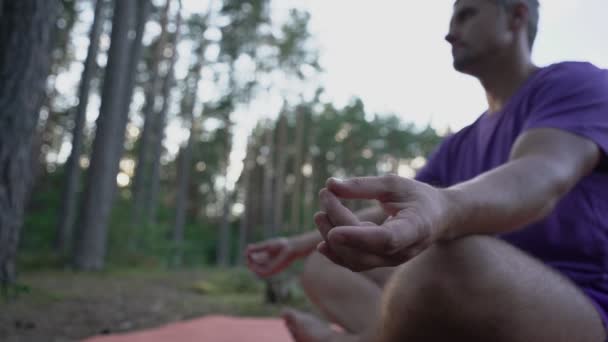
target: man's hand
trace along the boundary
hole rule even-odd
[[[253,272],[262,277],[268,277],[280,272],[292,264],[291,263],[300,257],[300,254],[288,238],[277,238],[268,240],[255,244],[249,245],[246,250],[247,260],[247,265]]]
[[[319,251],[333,261],[354,271],[361,271],[378,267],[395,266],[407,261],[417,255],[435,242],[443,238],[450,218],[450,207],[447,198],[441,189],[434,188],[426,184],[392,175],[380,177],[370,177],[354,178],[342,181],[331,178],[327,183],[327,189],[321,190],[320,197],[324,211],[315,215],[315,222],[325,241],[318,245]],[[368,222],[359,222],[353,214],[339,202],[338,198],[353,199],[373,199],[378,200],[389,217],[383,224],[379,225]]]

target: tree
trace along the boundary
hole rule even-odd
[[[91,81],[95,72],[96,63],[99,47],[99,41],[102,31],[102,25],[104,21],[105,4],[106,0],[97,0],[95,4],[94,17],[89,36],[89,44],[87,56],[84,62],[84,67],[78,92],[79,102],[74,114],[74,127],[72,133],[72,149],[69,157],[66,163],[66,170],[59,219],[54,245],[55,249],[61,253],[66,252],[66,248],[71,240],[70,236],[75,218],[78,190],[80,182],[80,167],[79,163],[81,154],[83,149],[84,131],[84,127],[86,120],[86,113],[90,92]]]
[[[171,1],[167,0],[161,15],[160,24],[161,33],[153,46],[153,49],[149,71],[150,78],[145,94],[145,99],[144,106],[142,110],[142,116],[144,123],[137,153],[137,161],[134,178],[133,189],[133,206],[132,221],[134,228],[144,223],[144,217],[149,217],[149,187],[151,182],[150,177],[150,161],[152,153],[155,125],[154,121],[157,99],[162,87],[162,78],[160,77],[159,68],[160,64],[163,59],[163,52],[166,47],[168,33],[167,29],[169,12]],[[135,243],[131,240],[131,244]]]
[[[274,172],[273,162],[274,146],[273,139],[274,133],[273,129],[269,127],[266,131],[265,136],[263,157],[264,155],[264,168],[263,172],[264,176],[263,183],[263,201],[264,205],[263,210],[264,233],[265,239],[274,236],[273,204],[273,187]]]
[[[15,259],[23,217],[26,195],[31,173],[31,144],[39,114],[44,91],[45,82],[49,71],[50,49],[51,44],[49,35],[57,8],[57,0],[21,0],[19,1],[0,1],[0,90],[0,165],[0,283],[4,289],[14,282],[16,274]]]
[[[300,216],[301,200],[303,196],[303,192],[301,190],[302,178],[303,156],[304,154],[303,147],[305,127],[305,120],[304,118],[305,114],[300,107],[295,113],[296,117],[296,122],[295,131],[296,129],[294,149],[295,147],[295,158],[293,166],[293,173],[295,178],[292,191],[291,208],[291,220],[290,229],[293,230],[298,231],[302,222]]]
[[[102,93],[102,99],[88,175],[82,202],[82,206],[76,229],[73,262],[75,267],[80,270],[100,270],[104,268],[105,263],[108,223],[116,187],[116,176],[118,172],[119,160],[124,141],[125,131],[124,109],[125,94],[129,92],[127,88],[131,49],[131,43],[129,39],[129,33],[132,27],[136,12],[136,2],[130,1],[114,0],[114,14],[112,26],[111,43],[108,54],[108,59]]]
[[[288,153],[287,149],[288,145],[288,127],[287,118],[285,112],[280,114],[277,124],[277,142],[275,151],[277,160],[275,178],[274,214],[273,223],[273,233],[276,234],[280,232],[284,225],[284,207],[287,160]]]
[[[161,94],[163,101],[160,109],[153,118],[152,130],[151,155],[151,170],[149,182],[149,190],[144,207],[146,215],[146,224],[151,224],[156,222],[156,216],[158,205],[158,197],[160,186],[160,172],[162,148],[162,143],[164,139],[164,130],[171,100],[171,90],[175,84],[174,75],[174,68],[177,58],[178,51],[177,46],[180,38],[181,22],[181,2],[180,0],[176,22],[176,29],[171,42],[172,48],[167,71],[162,85]]]
[[[245,259],[243,254],[248,240],[248,236],[251,229],[250,226],[254,221],[249,219],[251,218],[252,203],[250,195],[251,191],[250,190],[255,163],[255,142],[251,137],[248,143],[245,157],[243,163],[243,169],[241,175],[241,188],[243,196],[243,210],[239,224],[239,236],[238,249],[237,264],[242,265]]]

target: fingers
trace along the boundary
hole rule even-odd
[[[324,240],[324,241],[319,244],[317,250],[323,254],[335,263],[342,265],[343,263],[341,257],[346,256],[351,257],[356,255],[358,251],[342,246],[338,245],[332,246],[326,244],[327,238],[331,230],[336,228],[329,222],[328,215],[320,211],[315,217],[315,222]]]
[[[334,194],[326,189],[322,189],[319,194],[320,199],[322,208],[326,213],[330,222],[334,226],[355,226],[359,224],[359,220],[356,216],[350,209],[346,208]]]
[[[358,226],[354,227],[350,226],[337,227],[331,230],[327,236],[327,240],[331,248],[347,247],[358,251],[380,255],[388,254],[393,249],[394,241],[393,232],[385,227],[374,225]]]
[[[314,217],[314,221],[323,239],[326,240],[327,236],[329,232],[333,227],[326,213],[324,212],[317,212]]]
[[[253,253],[264,251],[272,250],[276,249],[280,247],[282,243],[282,241],[278,239],[270,239],[272,240],[268,240],[253,244],[248,245],[246,249],[246,253],[248,254]]]
[[[340,180],[335,178],[330,178],[326,183],[327,189],[335,194],[338,198],[357,199],[375,199],[381,201],[388,198],[409,181],[407,179],[394,175],[385,175],[387,176],[375,177],[357,177],[344,180]]]
[[[270,276],[279,272],[289,265],[289,260],[290,255],[286,246],[286,239],[282,238],[277,238],[250,245],[246,248],[247,265],[253,272],[260,276],[265,277]]]
[[[342,266],[351,270],[351,271],[358,272],[380,267],[391,266],[395,265],[394,261],[388,259],[381,256],[359,252],[346,255],[342,253],[334,253],[326,242],[321,242],[317,248],[318,251],[336,264]],[[345,250],[344,246],[341,250]]]
[[[275,274],[283,270],[288,264],[287,255],[285,254],[280,254],[278,257],[271,260],[270,263],[264,265],[264,266],[261,270],[260,275],[264,277],[267,277]]]
[[[331,249],[327,243],[327,242],[323,241],[319,243],[317,247],[317,251],[326,257],[335,264],[343,266],[348,268],[347,264],[345,264],[344,260],[331,250]]]

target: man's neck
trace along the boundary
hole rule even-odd
[[[511,59],[509,63],[500,63],[500,68],[494,68],[485,75],[478,77],[486,92],[486,96],[488,103],[488,113],[490,114],[498,112],[502,110],[509,100],[525,82],[538,68],[533,64],[529,58],[524,58],[520,59]]]

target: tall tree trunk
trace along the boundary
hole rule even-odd
[[[220,266],[228,266],[230,263],[230,218],[232,203],[232,197],[227,185],[228,165],[230,160],[231,144],[232,135],[230,133],[230,121],[227,117],[225,121],[226,133],[226,141],[224,142],[226,150],[225,160],[222,167],[223,173],[225,179],[223,205],[222,216],[220,224],[220,235],[217,259]]]
[[[287,137],[288,131],[286,115],[281,114],[278,121],[278,137],[276,153],[277,155],[277,165],[275,181],[276,181],[275,189],[274,208],[274,221],[273,219],[274,226],[273,230],[275,234],[278,234],[284,225],[284,220],[285,178],[288,151],[287,148],[288,141]]]
[[[87,56],[84,62],[84,68],[78,93],[79,100],[74,119],[75,123],[72,135],[72,150],[66,164],[66,173],[64,183],[64,188],[60,205],[60,214],[54,244],[55,249],[60,253],[65,253],[68,245],[71,241],[70,237],[75,219],[78,193],[80,181],[80,167],[79,162],[83,147],[84,127],[86,120],[86,113],[90,92],[91,81],[95,73],[96,63],[99,47],[99,41],[103,27],[105,6],[106,0],[96,0],[94,17],[89,36],[89,44]]]
[[[274,143],[273,145],[274,131],[270,126],[265,133],[265,145],[266,153],[265,157],[263,185],[263,204],[264,202],[263,210],[264,234],[265,238],[269,238],[274,235],[273,230],[274,223],[273,220],[273,188],[274,170],[273,163]]]
[[[251,209],[250,207],[251,203],[250,199],[251,178],[255,161],[253,144],[255,143],[251,139],[247,145],[247,150],[243,165],[243,169],[241,174],[242,180],[241,190],[244,195],[243,198],[243,211],[241,214],[241,219],[239,223],[239,234],[238,251],[237,264],[241,266],[244,262],[244,256],[243,254],[246,247],[251,226],[249,226],[253,223],[250,219],[249,221]]]
[[[149,72],[151,76],[149,86],[146,90],[144,106],[142,110],[142,115],[144,122],[141,138],[138,149],[137,156],[137,161],[133,184],[133,204],[132,223],[134,229],[143,224],[144,212],[147,191],[149,183],[150,161],[153,145],[152,145],[154,125],[154,119],[156,107],[156,100],[158,95],[161,91],[162,79],[159,74],[159,67],[160,63],[163,59],[163,52],[166,46],[168,18],[171,0],[167,0],[160,21],[161,32],[157,44],[154,49],[152,59],[151,68]],[[132,238],[134,238],[137,232],[132,232]],[[132,239],[131,244],[135,243]]]
[[[301,228],[301,216],[300,212],[303,194],[301,191],[302,182],[303,150],[303,146],[305,125],[304,114],[301,109],[296,109],[296,122],[295,149],[294,172],[295,180],[292,193],[291,204],[291,217],[290,230],[295,231],[299,231]]]
[[[156,223],[158,206],[158,197],[160,186],[160,172],[162,149],[162,143],[164,139],[164,132],[166,124],[166,120],[171,100],[171,90],[175,82],[174,73],[174,69],[178,54],[177,45],[179,41],[180,37],[182,17],[181,16],[181,1],[176,20],[176,31],[171,42],[172,46],[172,52],[167,73],[164,79],[163,86],[161,93],[163,100],[162,106],[153,119],[152,132],[152,140],[151,170],[149,182],[149,192],[145,199],[144,209],[146,217],[146,224]],[[194,95],[195,97],[198,90],[198,82],[199,78],[197,78],[197,84]],[[197,69],[200,75],[200,68],[202,68],[202,61]],[[190,111],[191,115],[194,107],[194,101]]]
[[[230,211],[232,204],[232,198],[230,193],[228,189],[224,187],[224,194],[222,211],[222,215],[220,223],[219,246],[218,245],[217,255],[218,265],[222,267],[226,267],[230,265]]]
[[[45,90],[45,82],[49,71],[50,49],[50,34],[57,8],[57,0],[21,0],[19,1],[0,1],[0,90],[0,164],[0,285],[5,289],[16,280],[15,261],[31,169],[31,144]]]
[[[121,111],[121,118],[120,127],[126,128],[129,119],[130,107],[134,90],[136,83],[137,73],[143,51],[143,36],[145,32],[145,28],[151,9],[151,5],[150,0],[138,0],[137,5],[134,37],[130,44],[130,51],[129,62],[126,77],[126,91],[122,98]],[[118,164],[124,151],[124,143],[125,137],[123,137],[122,142],[119,142],[115,145],[117,149],[116,154]]]
[[[101,270],[105,265],[107,231],[113,199],[116,188],[116,177],[119,165],[119,157],[117,153],[124,142],[125,128],[122,110],[124,106],[125,96],[127,92],[130,49],[129,33],[135,17],[136,6],[134,1],[114,0],[114,14],[112,27],[111,42],[102,93],[102,101],[97,126],[87,181],[83,197],[83,204],[76,228],[75,245],[73,260],[75,268],[82,270]]]
[[[173,234],[173,240],[175,247],[173,262],[174,266],[181,266],[182,256],[183,251],[182,246],[184,238],[184,228],[188,205],[188,200],[190,177],[190,170],[192,163],[192,154],[194,135],[194,127],[191,126],[191,133],[186,145],[180,149],[178,171],[178,191],[176,201],[176,213]],[[191,120],[191,125],[193,124],[193,120]]]
[[[302,226],[303,230],[308,230],[313,228],[313,215],[315,211],[314,204],[315,204],[316,194],[320,189],[315,188],[315,184],[316,174],[319,172],[316,167],[315,162],[315,158],[312,150],[315,148],[315,126],[313,117],[308,117],[306,121],[308,124],[308,132],[307,134],[308,140],[306,152],[306,164],[310,166],[311,173],[306,177],[304,188],[305,195],[304,202],[304,218]]]
[[[304,191],[304,219],[302,225],[302,230],[313,229],[313,221],[314,207],[315,195],[316,191],[314,182],[315,176],[314,159],[310,154],[307,158],[307,164],[311,166],[312,172],[305,180]]]

